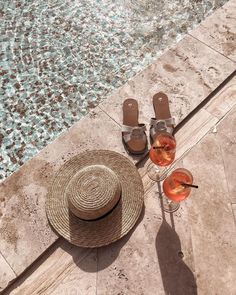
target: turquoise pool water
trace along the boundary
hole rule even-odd
[[[147,0],[123,0],[110,1],[88,0],[84,1],[48,0],[20,1],[0,0],[0,28],[1,32],[0,67],[0,144],[1,148],[0,159],[0,179],[7,177],[62,132],[94,107],[113,90],[123,84],[131,77],[141,70],[159,56],[163,50],[177,41],[191,28],[202,20],[207,15],[227,1],[225,0],[194,0],[171,0],[167,1]]]

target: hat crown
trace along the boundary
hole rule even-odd
[[[112,210],[119,200],[121,193],[121,187],[118,176],[109,168],[103,165],[91,165],[93,166],[88,166],[82,169],[75,174],[70,181],[66,189],[66,194],[68,202],[68,206],[71,212],[75,215],[81,219],[88,220],[94,220],[99,218],[105,215]]]

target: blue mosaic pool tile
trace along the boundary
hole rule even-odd
[[[226,0],[183,0],[158,1],[154,0],[119,0],[113,1],[103,0],[58,0],[10,1],[0,0],[0,86],[0,144],[1,148],[0,161],[0,179],[7,177],[62,132],[87,113],[89,109],[93,108],[113,90],[120,86],[159,56],[163,50],[177,41],[191,28],[203,19],[206,15],[226,2]]]

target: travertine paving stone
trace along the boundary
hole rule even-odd
[[[214,99],[209,102],[204,108],[206,110],[212,115],[220,119],[228,113],[236,104],[236,74],[226,85],[214,98]]]
[[[203,42],[232,60],[236,61],[236,19],[235,21],[236,1],[234,0],[229,0],[223,7],[219,9],[213,14],[205,20],[201,22],[199,26],[190,33],[193,36]]]
[[[197,114],[197,115],[192,117],[176,134],[175,136],[177,143],[176,158],[178,161],[178,158],[182,157],[184,153],[185,153],[196,145],[196,143],[202,139],[211,128],[213,128],[218,121],[218,119],[207,111],[203,109],[201,109]]]
[[[178,147],[176,151],[175,159],[176,161],[191,149],[208,133],[210,129],[216,129],[215,126],[218,122],[220,120],[236,105],[236,76],[235,76],[211,99],[209,103],[208,103],[193,116],[183,125],[175,132],[175,136],[177,143]],[[152,185],[149,178],[145,177],[144,176],[147,170],[147,166],[151,161],[147,159],[139,169],[140,175],[144,178],[145,189]]]
[[[45,200],[47,192],[54,174],[63,163],[72,156],[82,151],[89,149],[110,149],[125,154],[125,151],[120,139],[120,127],[115,123],[105,114],[98,109],[84,118],[36,156],[0,185],[0,194],[2,203],[1,210],[0,237],[0,251],[17,274],[19,274],[27,267],[57,239],[57,235],[51,230],[46,217],[45,208]]]
[[[72,294],[81,295],[96,295],[96,271],[97,269],[96,250],[84,249],[71,245],[64,240],[60,239],[56,249],[54,249],[48,253],[47,259],[21,284],[13,290],[9,290],[6,294],[17,295],[34,295],[38,294],[51,295],[59,295],[63,294],[68,295]]]
[[[229,192],[229,196],[232,203],[236,203],[236,166],[235,162],[236,158],[236,132],[235,128],[236,124],[236,107],[234,107],[230,113],[217,127],[217,131],[216,135],[218,144],[220,146],[222,153],[225,172],[227,179],[228,186]]]
[[[114,290],[119,294],[152,295],[154,290],[158,290],[158,294],[192,295],[199,294],[216,294],[220,289],[220,294],[227,295],[235,292],[234,286],[235,244],[235,226],[229,197],[224,165],[218,140],[219,129],[226,121],[233,122],[232,116],[235,112],[234,108],[220,123],[217,127],[217,134],[212,128],[213,133],[209,134],[202,140],[203,135],[214,126],[218,119],[203,109],[193,117],[179,132],[180,149],[187,153],[184,158],[184,162],[180,161],[176,164],[191,170],[194,176],[194,182],[199,185],[199,190],[192,190],[191,197],[182,203],[180,209],[173,215],[163,214],[158,198],[158,186],[153,182],[149,183],[145,195],[145,211],[135,229],[123,239],[107,247],[97,249],[98,257],[95,251],[82,253],[79,247],[76,260],[82,258],[81,263],[72,264],[70,254],[74,259],[75,251],[73,245],[69,251],[68,244],[60,247],[46,259],[38,269],[21,285],[13,291],[13,295],[29,290],[32,294],[36,294],[40,290],[44,290],[45,294],[66,294],[71,291],[77,294],[94,294],[94,288],[97,284],[97,295],[110,294],[110,290]],[[222,90],[221,94],[231,100],[232,87],[226,86],[227,91]],[[53,161],[55,154],[48,153],[48,160]],[[186,142],[187,148],[181,147],[181,139]],[[196,137],[191,137],[191,125],[195,126],[192,132]],[[194,144],[187,144],[187,138],[193,140]],[[214,98],[222,103],[221,96]],[[184,129],[188,136],[184,133],[180,134]],[[224,270],[218,265],[223,265]]]
[[[234,213],[235,222],[236,224],[236,203],[233,203],[232,205],[233,215]]]
[[[101,108],[120,124],[122,124],[122,101],[128,97],[132,97],[138,100],[139,106],[140,122],[149,124],[150,118],[154,116],[154,112],[152,102],[152,98],[155,93],[159,91],[163,91],[169,95],[171,114],[176,117],[178,123],[206,98],[220,83],[224,81],[226,77],[236,69],[236,64],[190,36],[187,36],[173,48],[169,50],[164,54],[154,63],[118,90],[113,95],[100,105]]]
[[[208,134],[184,159],[184,166],[192,172],[195,179],[195,183],[199,185],[199,189],[192,191],[191,196],[187,201],[189,209],[189,215],[192,237],[193,250],[198,290],[198,294],[208,294],[212,295],[219,294],[225,295],[232,294],[236,294],[236,287],[235,283],[236,277],[236,231],[229,195],[222,156],[216,137],[216,134]]]
[[[2,255],[0,253],[0,267],[1,271],[0,276],[0,292],[8,285],[9,281],[10,281],[16,278],[16,276],[12,269],[10,267],[7,263]]]
[[[201,140],[209,131],[209,130],[213,129],[218,120],[215,116],[211,115],[208,111],[202,109],[194,116],[176,132],[175,136],[177,143],[177,147],[175,158],[174,165],[178,164],[182,160],[180,159]],[[147,166],[152,162],[148,157],[147,160],[143,161],[141,165],[138,165],[138,169],[143,181],[145,192],[148,192],[153,185],[153,181],[148,177],[147,172]]]
[[[97,284],[96,286],[97,274],[97,252],[98,251],[94,250],[86,256],[81,262],[74,262],[74,268],[72,268],[71,272],[67,274],[65,278],[59,282],[56,283],[57,288],[52,292],[45,293],[45,295],[59,295],[63,294],[67,295],[97,295],[96,290]]]
[[[97,291],[97,295],[111,294],[110,290],[115,290],[115,294],[153,295],[154,289],[157,294],[196,294],[195,281],[193,273],[193,261],[191,241],[191,234],[188,225],[186,208],[184,206],[170,219],[168,215],[163,214],[161,208],[158,198],[158,186],[155,184],[145,197],[145,212],[136,229],[125,238],[110,246],[98,249],[98,268]],[[180,259],[181,251],[184,253],[184,259]]]
[[[17,275],[27,267],[53,243],[57,238],[56,234],[49,227],[45,213],[45,198],[53,176],[59,167],[68,159],[79,152],[91,149],[111,149],[127,156],[121,141],[120,127],[114,121],[121,123],[121,107],[123,99],[131,95],[140,101],[140,122],[148,122],[153,113],[151,101],[152,95],[158,91],[165,91],[171,99],[171,111],[180,121],[193,109],[235,69],[235,64],[231,61],[192,38],[188,36],[176,47],[165,53],[162,58],[141,73],[120,89],[107,102],[76,124],[46,148],[0,185],[1,214],[0,233],[0,251]],[[138,158],[131,158],[135,163]],[[11,281],[11,276],[4,281]],[[108,113],[108,117],[101,109]]]

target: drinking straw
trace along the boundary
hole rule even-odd
[[[187,187],[198,188],[198,185],[189,184],[185,183],[182,183],[180,184]]]
[[[153,149],[161,149],[165,148],[165,146],[154,146]]]

